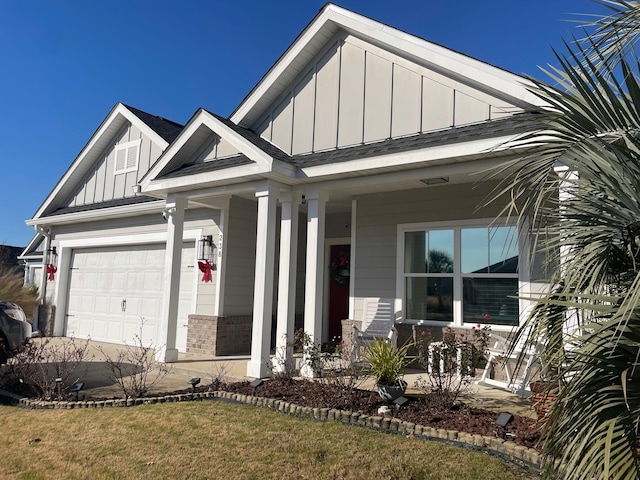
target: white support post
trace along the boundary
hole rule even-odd
[[[283,372],[293,367],[293,340],[295,316],[296,284],[298,233],[298,224],[299,206],[301,199],[301,195],[293,192],[286,192],[280,195],[281,207],[280,255],[276,339],[276,349],[273,366],[275,372]]]
[[[252,330],[251,358],[247,365],[247,376],[257,378],[266,376],[269,372],[267,363],[269,359],[271,334],[275,264],[276,214],[278,189],[272,186],[266,186],[256,190],[258,206],[254,300]]]
[[[322,330],[322,314],[324,275],[325,271],[324,264],[325,218],[326,196],[322,191],[313,191],[306,194],[306,198],[308,210],[307,227],[307,244],[304,321],[304,329],[314,343],[320,342]],[[303,360],[302,376],[313,377],[314,373],[312,366],[308,364],[306,356]]]
[[[174,362],[178,360],[178,352],[176,348],[176,336],[180,281],[180,274],[185,210],[187,206],[187,199],[169,196],[166,201],[165,212],[167,224],[167,238],[165,252],[165,259],[163,283],[163,292],[160,329],[158,341],[163,343],[157,347],[156,359],[163,362]]]
[[[224,311],[225,279],[226,271],[226,263],[227,257],[225,245],[225,234],[228,230],[230,203],[229,199],[225,199],[227,200],[220,206],[219,233],[217,249],[217,257],[216,273],[217,277],[216,282],[216,296],[213,315],[216,316],[222,316]]]

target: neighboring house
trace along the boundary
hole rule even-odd
[[[246,374],[255,377],[266,375],[268,353],[300,324],[311,337],[325,342],[342,335],[341,319],[362,320],[365,298],[392,298],[398,325],[469,326],[488,322],[497,332],[517,325],[525,304],[512,296],[532,288],[525,241],[511,225],[489,228],[500,207],[478,209],[496,182],[480,182],[480,173],[515,154],[503,144],[533,127],[533,113],[543,107],[523,78],[328,3],[227,119],[200,108],[184,127],[118,103],[28,224],[36,227],[44,242],[41,252],[56,249],[56,279],[46,282],[46,296],[56,307],[54,334],[87,336],[109,342],[131,341],[144,318],[143,341],[163,346],[160,359],[174,361],[179,350],[220,354],[251,353]],[[209,273],[205,260],[214,266]]]
[[[24,248],[6,245],[0,245],[0,269],[14,268],[16,269],[20,268],[20,265],[18,257]]]

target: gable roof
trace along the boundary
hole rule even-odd
[[[252,131],[234,124],[230,120],[200,108],[193,116],[175,140],[160,157],[156,163],[139,182],[143,192],[149,191],[149,183],[156,179],[169,178],[173,172],[183,167],[191,167],[191,173],[202,173],[215,170],[223,170],[237,166],[251,166],[253,174],[279,172],[293,176],[294,172],[293,168],[287,165],[288,155]],[[188,163],[201,145],[212,133],[218,135],[238,150],[240,154],[229,159],[218,159],[203,167]]]
[[[65,201],[112,140],[115,134],[128,122],[135,126],[139,129],[164,151],[172,140],[176,138],[183,127],[179,124],[125,105],[118,102],[112,109],[61,178],[31,219],[26,224],[31,225],[38,224],[37,219],[66,206]]]
[[[480,85],[486,90],[510,97],[514,102],[526,109],[535,106],[545,106],[540,99],[527,89],[532,85],[526,79],[502,69],[407,33],[338,6],[328,2],[249,93],[229,117],[231,121],[241,126],[251,127],[288,86],[307,64],[325,45],[328,39],[340,30],[344,30],[353,35],[401,56],[439,71],[448,76]]]

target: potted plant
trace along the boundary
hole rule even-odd
[[[379,395],[385,400],[389,402],[394,400],[405,393],[407,384],[403,379],[404,373],[409,361],[407,358],[407,354],[410,344],[408,343],[403,346],[398,348],[392,343],[383,338],[374,338],[373,342],[369,343],[367,346],[364,358],[368,364],[370,373],[375,379]]]

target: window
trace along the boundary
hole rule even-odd
[[[114,175],[122,174],[128,172],[137,171],[141,140],[139,139],[134,141],[129,142],[118,145],[115,148],[115,162]]]
[[[518,325],[519,315],[518,286],[519,282],[518,265],[518,240],[515,226],[494,227],[470,225],[458,227],[426,228],[401,227],[403,267],[402,282],[405,319],[411,321],[434,323],[440,322],[454,325],[471,324]]]

